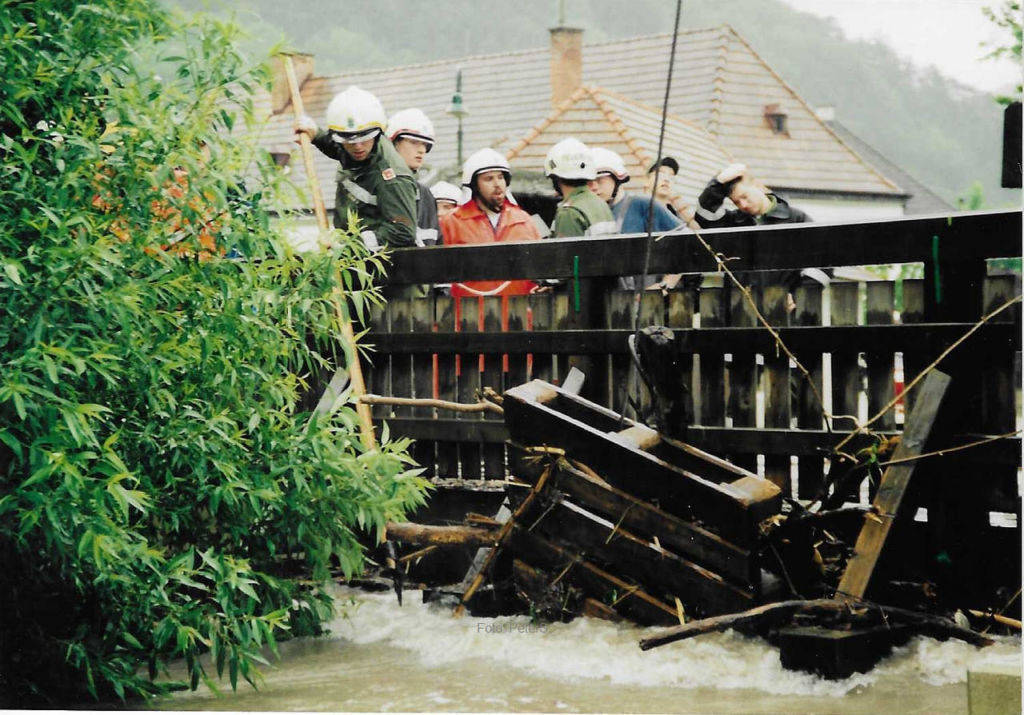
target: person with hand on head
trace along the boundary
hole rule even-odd
[[[441,218],[441,229],[445,245],[451,245],[540,240],[540,235],[529,214],[510,200],[508,189],[512,177],[509,163],[503,155],[491,148],[484,148],[468,157],[463,167],[462,185],[468,189],[470,198],[455,210]],[[452,284],[451,296],[524,295],[536,290],[536,283],[526,280],[495,280],[491,281],[469,281]]]
[[[811,221],[807,214],[798,208],[793,207],[751,175],[744,164],[735,163],[726,167],[711,179],[700,195],[695,218],[702,228],[734,228],[778,224],[804,223]],[[789,271],[774,280],[787,286],[786,307],[788,313],[797,308],[793,295],[796,286],[805,278],[826,285],[830,279],[828,272],[813,268],[796,271]],[[762,274],[745,272],[736,276],[742,282],[754,288],[765,280]],[[727,197],[737,208],[729,211],[723,205]]]
[[[411,170],[384,133],[386,116],[382,105],[373,94],[353,85],[336,95],[329,104],[326,115],[328,129],[318,131],[315,122],[307,116],[296,121],[295,132],[310,134],[313,143],[322,153],[339,162],[334,212],[334,227],[347,230],[349,210],[360,218],[361,236],[368,249],[409,247],[416,245],[416,203],[419,191]]]
[[[710,180],[698,199],[696,220],[703,228],[737,227],[785,223],[802,223],[812,221],[805,212],[789,205],[787,201],[752,176],[744,164],[736,163],[726,167]],[[727,197],[737,208],[729,211],[723,205]]]
[[[545,159],[544,167],[545,175],[551,179],[554,190],[562,199],[556,210],[552,231],[553,237],[567,237],[605,235],[614,233],[616,229],[614,218],[608,204],[597,196],[587,185],[597,178],[592,151],[576,138],[567,138],[556,143],[549,151]]]
[[[387,135],[397,152],[405,161],[411,172],[416,175],[434,144],[434,130],[431,122],[424,112],[416,108],[410,108],[396,113],[388,120]],[[418,193],[416,243],[421,246],[432,245],[438,242],[439,223],[435,200],[428,187],[417,181]]]
[[[429,188],[436,205],[436,209],[439,219],[455,211],[459,204],[462,194],[462,190],[457,186],[445,181],[439,181]]]

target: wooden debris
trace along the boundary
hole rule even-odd
[[[456,546],[481,547],[494,545],[498,532],[494,529],[460,526],[435,526],[418,524],[410,522],[399,523],[389,522],[386,527],[386,539],[415,545]]]
[[[904,495],[908,487],[916,465],[915,460],[894,465],[888,468],[884,474],[873,504],[873,512],[866,515],[865,522],[856,543],[853,556],[849,562],[837,589],[837,598],[859,599],[864,596]],[[905,431],[894,456],[895,460],[917,455],[923,451],[951,379],[941,372],[933,371],[928,376],[918,395],[912,412],[907,421]]]
[[[874,623],[878,621],[907,624],[934,635],[956,638],[977,646],[992,645],[992,640],[973,631],[957,626],[951,619],[863,601],[847,601],[835,599],[814,599],[810,600],[794,600],[765,604],[740,613],[733,613],[700,620],[668,629],[655,636],[640,640],[640,649],[646,650],[707,633],[730,629],[758,631],[780,626],[791,621],[794,615],[801,614],[820,619],[822,623]]]
[[[699,519],[726,538],[744,546],[755,540],[757,522],[779,512],[781,505],[780,489],[740,468],[667,438],[652,440],[646,435],[638,440],[651,445],[652,451],[640,450],[634,428],[638,425],[596,404],[541,381],[535,380],[506,392],[504,403],[506,424],[513,440],[521,444],[546,444],[565,449],[599,471],[600,477],[612,485],[642,499],[657,502],[663,510],[686,520]]]

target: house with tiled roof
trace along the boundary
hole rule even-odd
[[[541,175],[540,168],[549,149],[558,141],[568,136],[574,136],[590,146],[601,146],[622,155],[630,180],[622,189],[635,192],[643,191],[643,178],[658,155],[661,115],[660,110],[611,91],[594,87],[580,87],[506,152],[516,177]],[[670,114],[666,120],[662,155],[684,158],[675,181],[680,195],[693,197],[699,194],[710,176],[735,159],[701,125]]]
[[[461,74],[461,98],[468,113],[462,120],[462,157],[488,145],[510,155],[517,172],[539,171],[545,148],[568,135],[619,151],[639,173],[655,155],[673,36],[662,34],[584,45],[580,29],[553,28],[548,48],[465,57],[402,67],[360,70],[324,77],[315,77],[311,58],[296,58],[306,112],[323,124],[327,105],[333,96],[353,83],[376,94],[389,114],[408,107],[422,108],[434,122],[437,141],[420,174],[427,181],[458,176],[458,120],[449,113],[457,73]],[[682,195],[692,201],[708,178],[728,161],[746,162],[753,174],[819,221],[860,220],[903,215],[909,193],[866,161],[819,117],[735,30],[726,26],[680,32],[669,97],[665,153],[680,160]],[[285,164],[296,151],[292,138],[293,116],[281,72],[270,94],[261,100],[266,119],[259,142]],[[329,208],[332,201],[336,163],[318,154],[316,168]],[[306,180],[297,169],[293,174],[301,186]]]

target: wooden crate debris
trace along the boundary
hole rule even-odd
[[[865,595],[914,469],[912,460],[924,450],[950,378],[933,371],[922,388],[893,459],[898,462],[885,472],[871,508],[783,512],[780,488],[750,472],[630,420],[552,384],[537,380],[507,390],[502,401],[507,429],[510,479],[506,484],[506,506],[494,517],[476,515],[466,523],[445,526],[395,525],[388,533],[405,543],[434,548],[449,546],[480,550],[460,586],[447,592],[458,599],[456,615],[466,609],[481,614],[518,610],[551,620],[566,620],[581,615],[667,628],[640,641],[644,650],[727,627],[766,636],[779,645],[785,667],[813,670],[827,677],[844,677],[869,668],[895,644],[915,633],[927,633],[983,645],[992,641],[937,614],[866,601]],[[855,542],[814,543],[806,533],[826,533],[852,517],[864,523]],[[828,549],[837,554],[830,578],[820,555]]]

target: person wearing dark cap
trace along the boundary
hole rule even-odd
[[[687,219],[692,218],[692,213],[680,195],[675,191],[674,180],[679,170],[679,163],[672,156],[665,156],[658,162],[652,164],[648,171],[645,193],[650,196],[652,192],[655,199],[663,203],[668,210],[675,216]]]

